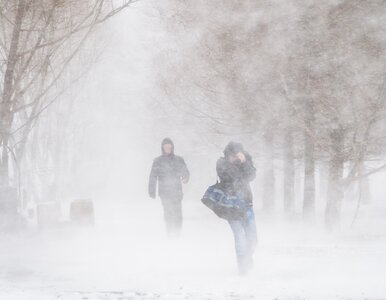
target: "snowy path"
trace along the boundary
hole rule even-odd
[[[386,243],[385,222],[373,221],[366,230],[361,229],[361,223],[358,230],[347,230],[338,236],[331,236],[321,233],[315,234],[316,229],[300,230],[300,221],[283,223],[272,220],[268,222],[259,216],[259,246],[256,256],[256,270],[246,278],[239,278],[236,273],[232,236],[226,223],[215,218],[202,207],[190,203],[185,205],[186,217],[183,236],[179,241],[168,241],[165,237],[160,208],[154,209],[155,204],[150,202],[140,205],[114,205],[97,207],[97,225],[95,229],[77,231],[65,230],[47,233],[34,233],[19,237],[0,236],[1,251],[0,260],[0,299],[40,299],[104,299],[108,300],[145,299],[300,299],[386,299]]]

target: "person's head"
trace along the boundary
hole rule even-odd
[[[244,154],[244,150],[242,144],[240,143],[234,142],[232,141],[228,143],[224,150],[224,156],[229,162],[233,163],[239,160],[238,156],[237,156],[240,152]]]
[[[162,154],[166,155],[170,155],[174,154],[174,145],[173,141],[169,138],[165,138],[162,142],[161,149],[162,147]]]

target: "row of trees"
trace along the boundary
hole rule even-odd
[[[135,1],[131,0],[114,1],[100,0],[79,1],[75,0],[0,0],[0,200],[4,201],[10,190],[18,190],[20,197],[21,186],[28,187],[27,194],[36,200],[54,200],[41,198],[48,195],[55,196],[59,180],[53,177],[60,173],[60,166],[69,165],[69,156],[63,151],[66,138],[65,132],[71,115],[74,98],[63,96],[76,81],[86,72],[98,53],[82,52],[98,26],[121,11]],[[48,109],[52,111],[51,117],[42,117]]]
[[[330,227],[334,227],[339,221],[344,192],[353,183],[366,181],[368,176],[384,168],[385,149],[386,109],[385,85],[386,75],[386,48],[384,19],[386,8],[383,1],[309,1],[300,3],[296,1],[277,1],[273,3],[250,1],[170,1],[168,8],[161,8],[166,30],[174,36],[173,44],[162,54],[164,63],[160,67],[160,86],[167,96],[181,112],[205,120],[208,129],[215,135],[237,135],[254,141],[256,148],[263,144],[264,167],[263,185],[263,207],[268,210],[273,209],[275,196],[274,158],[283,160],[284,192],[284,206],[286,211],[293,211],[295,201],[295,165],[300,162],[304,172],[303,211],[306,216],[312,216],[315,210],[315,177],[318,169],[326,181],[326,195],[325,222]]]

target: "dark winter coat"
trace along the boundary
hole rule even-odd
[[[148,188],[150,197],[155,198],[156,194],[156,186],[158,180],[158,193],[161,198],[173,198],[182,199],[183,195],[181,179],[188,181],[190,175],[184,160],[183,158],[174,154],[174,148],[173,153],[169,154],[162,153],[162,155],[156,158],[153,163],[150,175]],[[174,144],[170,139],[164,139],[161,146],[163,151],[163,144]]]
[[[250,182],[255,179],[256,175],[256,170],[253,164],[252,157],[248,153],[244,151],[241,144],[232,142],[227,145],[224,151],[224,157],[219,158],[216,166],[217,174],[220,180],[220,186],[227,194],[232,195],[237,195],[246,201],[249,206],[253,206],[253,198],[250,186]],[[229,155],[238,153],[240,151],[244,153],[246,160],[243,164],[238,160],[232,163],[228,159]]]

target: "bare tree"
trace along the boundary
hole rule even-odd
[[[160,77],[163,85],[168,87],[168,97],[175,100],[186,114],[192,114],[208,122],[212,134],[222,134],[228,136],[238,134],[256,142],[265,139],[264,162],[263,202],[266,208],[273,204],[275,180],[272,161],[278,157],[274,153],[282,153],[284,161],[285,208],[289,210],[293,206],[294,160],[299,160],[304,168],[303,214],[312,216],[315,210],[316,194],[315,179],[319,166],[328,166],[326,207],[325,211],[326,225],[333,227],[338,224],[343,196],[348,185],[381,170],[384,166],[385,74],[385,53],[384,29],[379,22],[371,22],[375,18],[381,20],[386,13],[383,1],[344,1],[337,4],[333,1],[300,3],[295,1],[283,1],[268,6],[254,1],[235,2],[231,1],[213,2],[199,1],[194,3],[170,1],[165,15],[167,31],[175,36],[173,48],[168,50],[160,69],[174,72],[162,72]],[[370,164],[377,166],[368,170]]]
[[[68,72],[69,68],[80,53],[86,42],[98,26],[130,5],[134,0],[113,1],[99,0],[82,1],[66,0],[42,0],[38,1],[26,0],[8,1],[0,0],[0,7],[0,107],[0,187],[6,188],[15,184],[19,165],[25,154],[28,138],[42,115],[66,90],[69,86],[81,76],[85,70],[77,69],[77,76],[70,76]],[[40,148],[35,145],[35,152]]]

